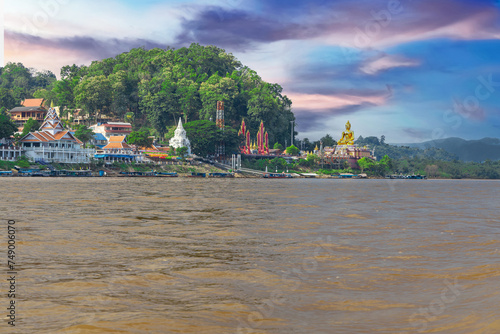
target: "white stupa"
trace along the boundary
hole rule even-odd
[[[181,118],[179,118],[179,121],[178,126],[174,133],[174,137],[170,139],[169,144],[169,146],[173,147],[176,149],[182,147],[187,147],[189,156],[191,152],[190,142],[186,135],[186,132],[183,127]]]

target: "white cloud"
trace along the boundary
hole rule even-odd
[[[406,58],[399,56],[389,55],[385,55],[378,58],[370,61],[364,64],[360,69],[362,71],[368,74],[374,75],[381,71],[387,70],[392,68],[403,67],[412,67],[420,65],[420,61]]]

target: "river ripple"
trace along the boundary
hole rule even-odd
[[[0,182],[0,215],[3,220],[16,219],[18,243],[18,319],[16,330],[20,333],[478,333],[499,333],[500,228],[498,195],[500,183],[493,181],[377,180],[309,180],[220,179],[24,178],[2,178]]]

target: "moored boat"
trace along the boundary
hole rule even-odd
[[[209,177],[214,178],[234,178],[234,174],[232,173],[209,173]]]
[[[118,176],[123,177],[155,177],[156,175],[156,173],[154,171],[144,172],[135,171],[131,172],[123,172],[123,171],[119,173]]]
[[[188,177],[201,177],[205,178],[206,177],[206,173],[198,173],[192,172],[190,176],[189,174]]]
[[[263,178],[293,178],[293,176],[291,174],[287,173],[264,173],[263,176]]]
[[[158,177],[178,177],[178,174],[175,172],[170,172],[172,173],[166,172],[157,172],[156,175]]]

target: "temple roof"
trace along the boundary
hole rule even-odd
[[[31,132],[25,136],[19,141],[24,142],[50,142],[64,140],[68,140],[77,142],[78,144],[82,144],[82,142],[72,135],[68,130],[64,130],[55,134],[53,134],[47,131],[41,131]]]
[[[15,112],[26,112],[41,111],[45,112],[47,111],[43,108],[38,106],[39,107],[16,107],[12,109],[9,111],[10,113]]]
[[[132,149],[132,147],[128,144],[125,141],[126,136],[111,136],[107,145],[102,148],[105,149]]]
[[[50,108],[45,117],[45,119],[38,131],[29,133],[20,140],[22,142],[47,142],[63,140],[68,140],[77,142],[79,144],[83,143],[79,140],[71,133],[67,130],[64,129],[56,112],[54,108]]]
[[[37,98],[33,99],[25,99],[21,104],[22,106],[27,107],[43,107],[43,105],[45,101],[45,99],[41,98]]]
[[[177,129],[185,130],[184,129],[182,123],[182,118],[179,118],[179,121]]]

